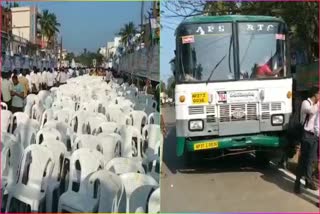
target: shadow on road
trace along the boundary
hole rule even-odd
[[[239,172],[258,172],[262,174],[260,178],[268,182],[274,184],[284,191],[294,194],[293,190],[294,184],[294,179],[283,172],[278,170],[276,167],[265,167],[258,165],[253,156],[248,154],[242,154],[242,155],[226,157],[222,159],[213,160],[209,160],[198,157],[196,157],[194,163],[190,166],[187,167],[184,163],[182,156],[180,158],[176,156],[176,133],[174,128],[175,124],[167,124],[168,132],[164,142],[163,164],[167,167],[171,174],[175,174],[178,172],[182,174],[205,174],[216,173]],[[318,196],[307,191],[302,191],[302,194],[298,195],[297,196],[310,203],[315,204],[318,200]]]

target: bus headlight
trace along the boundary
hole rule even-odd
[[[284,115],[280,114],[276,114],[278,115],[272,115],[271,120],[271,124],[274,126],[280,126],[284,124]]]
[[[189,123],[189,130],[192,131],[202,131],[203,129],[203,121],[201,120],[190,120]]]

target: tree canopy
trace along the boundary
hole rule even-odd
[[[256,1],[246,2],[234,2],[219,1],[213,2],[202,0],[178,0],[176,1],[165,1],[161,4],[168,10],[167,15],[164,11],[162,14],[168,17],[181,17],[185,18],[198,15],[231,15],[235,14],[248,15],[264,15],[281,17],[284,19],[292,33],[291,42],[292,40],[294,44],[303,41],[298,44],[307,50],[309,58],[313,56],[318,56],[318,35],[319,29],[318,22],[319,24],[318,11],[318,2],[260,2]]]

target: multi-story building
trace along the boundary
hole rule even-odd
[[[2,6],[1,7],[2,23],[1,31],[7,33],[7,34],[11,34],[12,32],[12,26],[11,28],[12,22],[12,17],[10,9],[6,8]]]
[[[29,6],[31,7],[21,7],[11,8],[12,18],[12,33],[17,36],[21,37],[25,39],[33,44],[41,45],[41,30],[40,21],[41,15],[38,11],[38,8],[33,6]]]

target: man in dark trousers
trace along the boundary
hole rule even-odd
[[[301,107],[300,119],[300,123],[303,124],[304,131],[301,144],[301,151],[298,164],[294,189],[295,193],[299,194],[301,193],[300,184],[300,180],[304,175],[306,182],[305,187],[314,190],[318,190],[318,185],[315,184],[312,179],[312,175],[313,167],[312,168],[313,161],[315,161],[317,157],[318,145],[318,138],[315,133],[314,130],[316,116],[319,108],[319,89],[315,87],[310,90],[310,92],[308,96],[309,98],[303,101]]]

